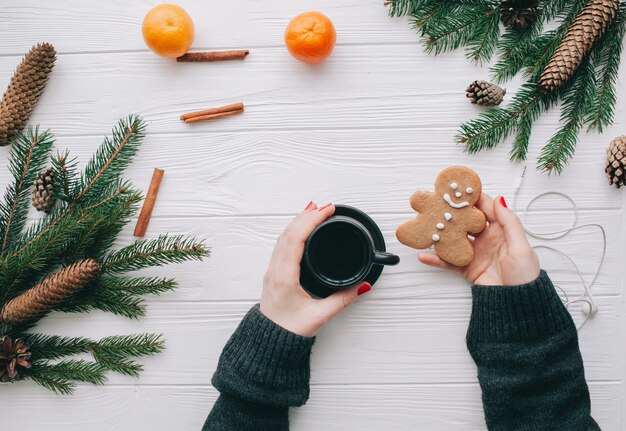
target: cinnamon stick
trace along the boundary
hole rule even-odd
[[[243,109],[236,110],[225,112],[214,114],[204,115],[192,117],[185,120],[184,119],[185,123],[192,123],[216,119],[229,116],[243,113],[244,112]]]
[[[208,109],[200,111],[191,112],[180,116],[181,120],[185,121],[190,118],[194,117],[210,115],[226,112],[232,111],[243,110],[245,105],[242,103],[238,103],[215,108]]]
[[[139,237],[143,237],[147,230],[148,225],[150,221],[161,182],[164,174],[164,170],[155,167],[153,174],[145,200],[138,218],[134,232],[134,236]]]
[[[249,50],[234,50],[230,51],[201,52],[195,52],[187,53],[182,56],[177,58],[177,62],[211,62],[235,60],[244,60],[249,53]]]

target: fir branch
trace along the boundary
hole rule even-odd
[[[125,375],[137,377],[143,369],[143,366],[128,359],[129,357],[152,356],[162,351],[164,347],[164,341],[160,335],[152,334],[136,334],[127,336],[114,336],[103,339],[94,347],[92,354],[99,365],[109,370]]]
[[[14,240],[20,235],[26,221],[29,205],[31,187],[38,173],[44,167],[53,144],[54,138],[49,131],[39,132],[38,128],[29,128],[26,134],[19,132],[12,141],[12,149],[9,169],[15,181],[5,191],[4,204],[0,206],[0,233],[2,240],[0,248],[0,259],[4,254]]]
[[[76,382],[84,382],[102,386],[106,381],[105,368],[98,363],[82,360],[66,360],[53,364],[52,363],[34,365],[25,375],[48,389],[60,394],[71,394],[76,386]]]
[[[74,313],[81,313],[96,310],[107,312],[133,319],[137,319],[145,315],[146,308],[143,300],[122,291],[101,291],[96,284],[93,289],[85,289],[55,309],[59,311]]]
[[[462,46],[469,46],[468,55],[474,59],[484,61],[490,58],[495,48],[499,34],[499,24],[497,8],[489,6],[482,2],[476,5],[459,4],[454,10],[448,12],[446,18],[441,20],[431,20],[421,28],[426,36],[426,51],[436,55],[457,49]]]
[[[178,287],[176,280],[169,278],[147,277],[114,277],[103,277],[99,283],[99,289],[106,291],[121,291],[133,295],[140,295],[154,294],[158,295],[162,293],[170,291]]]
[[[585,116],[594,100],[593,94],[596,84],[595,71],[588,58],[580,67],[577,72],[564,96],[561,118],[562,126],[552,137],[542,151],[538,161],[538,169],[551,173],[555,172],[559,175],[574,154],[579,132],[585,121]]]
[[[110,273],[116,273],[132,271],[153,266],[159,266],[168,263],[176,263],[191,259],[200,260],[204,257],[209,255],[209,250],[206,249],[202,243],[196,243],[194,239],[182,236],[172,236],[162,235],[158,239],[150,240],[138,240],[128,246],[109,254],[104,260],[102,266],[103,272]]]
[[[159,294],[175,289],[177,285],[174,279],[142,277],[138,278],[124,277],[102,277],[92,288],[82,290],[71,299],[58,308],[62,312],[84,312],[96,309],[134,319],[145,316],[145,308],[144,301],[138,297],[150,294]]]
[[[509,107],[503,108],[496,108],[482,114],[478,119],[472,120],[461,125],[461,129],[455,138],[456,142],[464,144],[467,152],[471,154],[486,149],[491,149],[504,140],[519,127],[520,118],[529,118],[525,121],[533,121],[543,112],[550,108],[558,98],[558,92],[548,95],[543,95],[536,84],[527,82],[514,97]],[[523,144],[523,138],[519,141]],[[521,154],[518,148],[516,152]]]
[[[144,137],[145,123],[141,117],[131,115],[126,119],[120,120],[119,124],[112,130],[112,138],[106,138],[93,157],[86,166],[79,186],[75,192],[75,202],[81,202],[90,198],[97,200],[102,194],[101,187],[105,187],[112,182],[117,181],[125,168],[131,163]]]
[[[70,159],[69,156],[69,151],[66,152],[57,154],[57,156],[51,159],[54,178],[56,178],[58,186],[55,192],[55,197],[62,202],[69,203],[75,201],[72,192],[77,186],[78,182],[78,163],[76,158]]]
[[[527,156],[530,138],[532,131],[532,126],[535,120],[533,117],[526,115],[519,118],[517,126],[517,133],[510,154],[510,160],[513,162],[517,162],[526,160]]]
[[[436,5],[440,4],[445,3],[445,0],[389,0],[384,3],[385,7],[389,7],[389,15],[393,17],[404,16],[404,15],[416,13],[417,11],[432,8],[433,4]]]
[[[498,60],[490,69],[491,76],[496,83],[501,84],[513,78],[524,66],[525,61],[528,55],[533,49],[533,43],[541,32],[541,26],[537,23],[524,31],[519,31],[512,29],[507,30],[500,39],[497,49],[497,56]]]
[[[593,63],[599,73],[599,78],[594,93],[594,100],[589,112],[584,121],[589,125],[588,130],[602,132],[604,128],[612,124],[614,119],[614,111],[617,100],[615,87],[618,79],[623,45],[623,40],[626,33],[626,4],[623,3],[617,18],[598,45],[594,50],[598,53],[592,56]]]
[[[45,361],[57,359],[64,357],[77,355],[83,353],[89,353],[91,350],[91,346],[94,342],[88,339],[80,337],[62,337],[53,335],[35,334],[25,334],[23,337],[27,340],[30,345],[30,350],[33,362]]]

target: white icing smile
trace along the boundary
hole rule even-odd
[[[459,209],[462,208],[469,206],[469,202],[465,201],[464,202],[456,203],[451,198],[450,194],[447,193],[443,195],[443,200],[449,205],[453,208]]]

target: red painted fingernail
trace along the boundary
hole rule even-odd
[[[372,287],[369,283],[365,282],[358,290],[357,292],[358,296],[360,296],[370,291]]]
[[[508,206],[504,197],[502,195],[499,200],[500,203],[503,207],[508,208]]]
[[[320,208],[319,207],[319,211],[322,211],[332,205],[332,203],[329,203],[325,205]]]
[[[314,204],[313,201],[310,201],[305,208],[305,212],[306,211],[312,208]]]

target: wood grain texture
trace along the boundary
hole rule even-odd
[[[5,0],[0,8],[0,88],[6,86],[21,57],[35,42],[51,41],[60,53],[51,80],[30,121],[56,133],[58,149],[69,148],[83,165],[118,119],[134,111],[149,121],[145,143],[126,176],[146,191],[154,165],[167,171],[146,237],[168,232],[200,236],[213,248],[210,260],[148,270],[145,274],[176,277],[181,285],[177,291],[148,300],[148,316],[135,322],[97,312],[90,315],[51,314],[38,327],[44,333],[95,337],[144,331],[162,332],[167,340],[166,353],[148,360],[140,381],[112,374],[108,387],[80,386],[74,397],[58,397],[32,384],[0,385],[2,427],[29,430],[90,430],[199,429],[217,395],[209,383],[222,347],[245,312],[260,297],[261,281],[275,241],[287,222],[310,201],[352,204],[370,213],[380,225],[390,250],[403,258],[399,266],[388,268],[372,292],[323,330],[315,346],[312,367],[312,397],[306,407],[292,411],[293,431],[346,430],[485,430],[475,370],[464,341],[470,310],[470,294],[466,282],[418,264],[414,252],[395,241],[394,228],[414,216],[407,199],[417,188],[430,189],[437,173],[446,166],[463,163],[480,172],[487,194],[505,195],[512,204],[513,182],[522,166],[508,164],[510,140],[491,151],[468,157],[453,141],[459,124],[484,112],[466,101],[464,90],[469,82],[487,77],[487,70],[468,63],[461,52],[434,57],[425,54],[406,19],[389,19],[382,0],[232,0],[228,2],[185,0],[179,3],[192,15],[197,29],[193,51],[251,48],[247,61],[210,64],[184,64],[156,57],[144,46],[140,31],[141,20],[154,1]],[[534,170],[536,158],[560,122],[558,109],[541,117],[533,130],[526,178],[519,196],[519,208],[539,193],[554,190],[571,194],[581,211],[579,223],[601,223],[609,236],[607,259],[594,290],[601,312],[581,330],[580,341],[591,389],[593,414],[604,431],[622,431],[626,402],[623,286],[626,249],[623,212],[626,193],[609,188],[603,171],[606,146],[615,135],[624,134],[626,68],[621,67],[616,122],[604,135],[583,134],[573,161],[561,177],[549,177]],[[283,30],[290,18],[307,9],[318,9],[333,19],[339,36],[336,50],[326,63],[314,68],[294,61],[282,44]],[[582,230],[552,244],[570,253],[587,281],[593,276],[602,249],[599,235]],[[562,229],[571,223],[573,211],[561,198],[547,197],[527,221],[537,231]],[[244,101],[247,114],[192,126],[178,120],[184,112]],[[549,252],[541,252],[542,265],[572,298],[582,290],[569,262]],[[132,222],[117,241],[120,246],[132,241]],[[508,84],[507,102],[522,82],[517,79]],[[6,168],[0,168],[1,187],[11,179]],[[0,148],[0,164],[5,165],[9,148]],[[580,322],[581,310],[573,309],[573,317]]]
[[[324,328],[315,345],[312,366],[312,382],[316,384],[409,383],[467,383],[476,381],[476,369],[465,347],[465,334],[471,310],[470,298],[451,298],[443,299],[435,297],[410,298],[399,301],[385,299],[385,288],[380,288]],[[47,333],[98,338],[127,331],[164,333],[168,349],[161,355],[143,360],[146,367],[139,384],[207,384],[216,366],[221,349],[253,302],[186,302],[150,302],[148,316],[131,325],[128,320],[98,313],[88,316],[55,314],[47,317],[43,330]],[[581,335],[580,343],[586,362],[587,378],[592,381],[621,381],[620,366],[623,360],[620,344],[604,342],[621,336],[619,297],[598,297],[598,303],[602,314],[588,323]],[[132,384],[138,382],[133,378],[111,375],[110,382]],[[577,319],[583,317],[578,311],[573,314]]]
[[[478,384],[456,385],[409,385],[366,385],[352,386],[334,385],[312,386],[311,399],[305,407],[291,410],[291,429],[299,431],[352,431],[358,423],[358,430],[369,431],[393,430],[398,431],[432,430],[441,431],[481,431],[485,429]],[[8,411],[21,411],[23,399],[28,399],[30,410],[40,412],[45,411],[47,415],[33,414],[28,417],[28,428],[24,428],[24,417],[20,422],[22,429],[62,429],[68,431],[82,431],[86,429],[97,431],[178,430],[199,430],[206,418],[208,409],[216,400],[217,392],[209,385],[197,385],[172,387],[154,386],[110,386],[105,389],[84,386],[79,388],[73,402],[40,391],[34,384],[27,383],[13,389],[13,396],[2,403]],[[590,385],[595,417],[604,431],[622,431],[619,413],[620,386],[612,383],[595,383]],[[15,420],[8,417],[9,424]]]

